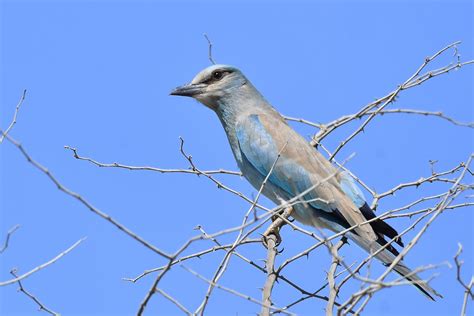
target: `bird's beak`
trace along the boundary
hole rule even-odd
[[[193,97],[199,94],[203,93],[203,90],[206,86],[206,84],[187,84],[189,85],[185,85],[178,87],[171,91],[170,95],[184,96]]]

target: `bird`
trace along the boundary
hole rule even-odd
[[[282,116],[264,97],[238,68],[228,65],[214,64],[201,71],[192,79],[191,83],[180,86],[171,91],[170,95],[192,97],[216,113],[224,129],[237,164],[243,175],[251,185],[276,204],[298,197],[305,203],[294,203],[291,216],[298,222],[320,229],[327,229],[336,233],[355,227],[344,235],[369,253],[373,253],[385,246],[375,257],[388,267],[400,253],[385,237],[403,247],[403,242],[397,231],[385,221],[378,219],[366,201],[363,193],[349,173],[337,168],[304,138],[291,127]],[[443,297],[406,265],[401,259],[392,269],[406,279],[427,297],[434,301],[434,296]],[[265,187],[261,184],[266,180]]]

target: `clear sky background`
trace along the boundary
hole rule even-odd
[[[217,116],[193,100],[169,96],[170,89],[190,81],[197,72],[208,65],[207,44],[202,34],[207,32],[214,43],[214,60],[239,67],[277,109],[288,116],[302,117],[317,122],[327,122],[355,111],[374,99],[385,95],[407,79],[428,55],[457,40],[464,41],[459,47],[463,60],[473,59],[473,1],[284,1],[243,2],[195,1],[1,1],[1,56],[0,127],[8,126],[23,88],[29,90],[12,136],[20,140],[33,157],[50,169],[61,182],[157,246],[171,253],[197,232],[192,229],[199,223],[210,233],[239,224],[248,206],[242,200],[218,189],[203,177],[98,168],[73,158],[63,145],[78,147],[79,153],[101,161],[169,168],[188,168],[179,151],[179,135],[185,139],[187,150],[201,169],[237,168]],[[9,228],[19,223],[21,227],[13,236],[8,250],[0,256],[0,280],[7,280],[12,266],[24,272],[46,261],[86,235],[88,239],[60,261],[23,281],[25,287],[52,309],[66,315],[134,315],[155,277],[150,275],[134,285],[123,280],[166,262],[60,191],[20,155],[19,151],[6,141],[0,147],[0,244]],[[379,117],[337,156],[341,159],[356,153],[347,166],[379,193],[401,183],[431,175],[428,160],[438,160],[436,168],[444,171],[467,159],[473,148],[474,131],[434,118],[396,115]],[[464,276],[467,281],[473,273],[473,207],[443,213],[405,259],[411,267],[452,260],[460,241],[464,246]],[[446,299],[430,302],[409,285],[379,292],[365,310],[365,315],[459,315],[463,290],[455,279],[455,270],[442,266],[432,284]],[[403,93],[393,106],[443,112],[462,121],[474,121],[473,66],[468,66]],[[207,285],[177,266],[162,282],[162,287],[193,311],[202,299]],[[324,282],[330,258],[323,247],[287,271],[288,276],[308,289],[318,289]],[[259,299],[265,275],[234,258],[221,283]],[[260,307],[216,289],[207,311],[211,315],[254,315]],[[38,315],[37,307],[13,286],[0,288],[0,315]],[[399,207],[421,196],[441,192],[445,187],[434,185],[411,190],[383,201],[377,212]],[[280,262],[301,251],[313,242],[285,227]],[[150,302],[146,315],[179,315],[177,308],[157,294]],[[207,258],[186,263],[209,279],[224,253],[215,253]],[[276,284],[274,304],[282,307],[300,295],[286,285]],[[307,315],[323,314],[324,302],[309,299],[292,310]],[[255,190],[242,178],[222,175],[221,180],[250,196]],[[331,150],[358,125],[352,125],[329,137],[325,143]],[[364,253],[354,245],[341,251],[349,260],[363,258]],[[260,244],[243,251],[254,259],[264,258],[266,252]],[[442,66],[453,60],[451,51],[433,66]],[[392,219],[391,223],[401,231],[410,221]],[[190,250],[209,248],[212,242],[200,242]],[[296,125],[305,137],[316,130]],[[373,263],[374,272],[381,272],[379,263]],[[350,292],[344,291],[340,300],[344,301]],[[358,289],[356,282],[347,289]]]

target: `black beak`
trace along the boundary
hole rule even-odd
[[[178,87],[171,91],[170,95],[193,97],[197,95],[202,93],[206,85],[204,84],[189,84],[182,86]]]

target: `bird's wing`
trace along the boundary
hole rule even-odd
[[[292,197],[299,195],[310,188],[315,187],[302,198],[314,208],[330,213],[346,222],[351,226],[360,224],[354,231],[361,237],[369,241],[376,241],[377,237],[370,224],[361,224],[367,220],[338,182],[338,172],[328,161],[297,133],[279,116],[271,114],[252,114],[241,117],[236,126],[236,133],[243,158],[257,170],[263,177],[267,176],[274,164],[274,168],[267,180],[273,185],[286,192]]]
[[[363,207],[366,202],[365,196],[355,182],[353,177],[347,172],[341,172],[338,178],[341,188],[347,196],[351,198],[355,205],[359,208]]]

